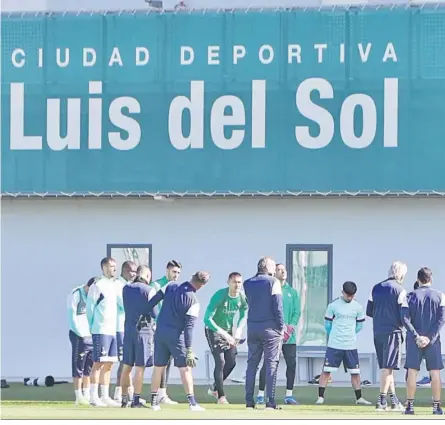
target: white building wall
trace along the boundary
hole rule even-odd
[[[385,278],[390,263],[397,258],[409,264],[406,286],[411,289],[418,268],[426,265],[432,268],[436,286],[445,291],[445,265],[443,254],[445,235],[445,199],[264,199],[180,200],[170,203],[147,200],[116,199],[74,200],[2,200],[1,251],[2,300],[1,357],[2,375],[6,377],[40,376],[46,374],[62,377],[70,376],[70,353],[65,306],[65,299],[70,289],[85,282],[88,278],[100,273],[99,262],[105,256],[107,243],[151,243],[153,247],[153,269],[155,279],[163,275],[166,262],[173,258],[182,262],[184,280],[201,268],[212,273],[210,284],[198,293],[202,306],[199,323],[195,332],[195,349],[200,361],[194,376],[205,379],[204,353],[207,347],[203,331],[202,317],[210,296],[225,284],[228,273],[237,269],[247,277],[254,275],[257,260],[264,255],[271,255],[279,261],[285,261],[285,244],[333,244],[333,297],[339,295],[344,280],[353,280],[359,284],[358,301],[365,305],[372,285]],[[367,321],[359,340],[359,351],[373,352],[371,321]],[[244,376],[244,360],[236,372],[236,376]]]

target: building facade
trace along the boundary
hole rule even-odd
[[[228,274],[235,270],[250,278],[260,257],[267,254],[288,265],[290,283],[300,292],[304,308],[298,331],[300,381],[305,381],[320,370],[320,359],[326,340],[322,319],[328,302],[340,295],[342,282],[353,279],[359,286],[357,300],[365,307],[372,285],[385,278],[392,260],[408,262],[407,289],[412,287],[418,267],[432,267],[436,285],[445,291],[442,244],[445,239],[445,148],[441,140],[444,106],[445,68],[438,58],[445,57],[445,44],[436,40],[443,28],[442,8],[368,7],[361,9],[266,10],[237,13],[102,13],[8,14],[2,22],[2,293],[2,374],[9,378],[48,374],[67,378],[70,368],[65,299],[71,288],[100,273],[100,259],[111,254],[120,264],[128,258],[151,265],[155,279],[162,276],[166,262],[174,258],[183,264],[183,280],[201,268],[212,274],[210,284],[199,292],[202,318],[211,295],[226,284]],[[367,321],[357,344],[363,356],[363,380],[375,377],[371,320]],[[200,360],[195,376],[205,381],[209,376],[202,319],[196,328],[196,352]],[[242,353],[236,375],[242,378],[246,359]],[[25,329],[29,336],[25,341],[17,329]],[[50,0],[40,4],[48,9]],[[335,380],[348,380],[340,374]]]

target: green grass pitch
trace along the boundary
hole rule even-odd
[[[26,387],[22,384],[13,383],[10,388],[1,390],[1,419],[148,419],[152,418],[167,419],[286,419],[298,418],[311,419],[343,418],[347,419],[366,418],[401,419],[401,413],[384,412],[376,413],[373,406],[355,406],[354,401],[354,394],[351,388],[330,386],[326,392],[325,406],[314,406],[317,395],[317,386],[296,387],[294,394],[302,405],[296,406],[283,406],[283,411],[266,411],[261,407],[255,411],[244,409],[244,387],[240,385],[226,387],[226,393],[231,405],[216,405],[214,400],[207,395],[207,386],[196,386],[195,391],[198,402],[206,408],[206,412],[189,412],[186,400],[182,387],[178,385],[169,385],[169,394],[175,400],[181,403],[177,406],[163,406],[161,412],[154,412],[148,409],[93,408],[86,406],[75,406],[73,402],[73,393],[71,384],[57,385],[51,388],[41,387]],[[443,416],[431,416],[431,389],[418,389],[416,397],[416,415],[405,419],[434,418],[443,420]],[[363,388],[363,397],[374,403],[378,394],[378,388]],[[277,400],[282,404],[284,388],[277,388]],[[149,399],[149,385],[145,385],[143,397]],[[402,387],[398,393],[403,399],[405,391]],[[112,387],[110,393],[115,390]]]

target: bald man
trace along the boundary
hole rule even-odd
[[[130,400],[128,389],[130,385],[130,376],[134,366],[135,368],[134,383],[134,397],[131,403],[131,408],[142,408],[144,403],[141,400],[140,395],[142,391],[145,368],[153,366],[153,321],[150,316],[150,310],[148,308],[148,302],[157,292],[149,286],[151,278],[151,270],[146,266],[139,266],[137,270],[137,276],[134,282],[126,284],[123,290],[123,302],[126,316],[125,321],[123,368],[121,379],[122,385],[122,407],[126,408]]]
[[[134,281],[137,270],[137,265],[132,261],[126,261],[122,264],[121,271],[121,276],[116,279],[116,283],[118,287],[117,304],[118,302],[117,317],[116,338],[118,353],[118,359],[120,363],[117,373],[116,388],[115,386],[114,400],[120,403],[122,398],[121,377],[123,366],[123,346],[124,332],[125,314],[122,297],[124,286]],[[130,383],[130,390],[129,388],[131,399],[133,394],[133,390]]]

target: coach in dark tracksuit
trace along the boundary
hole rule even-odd
[[[402,334],[403,326],[401,314],[402,303],[406,296],[406,291],[403,289],[402,284],[407,272],[407,265],[397,260],[391,265],[387,279],[375,285],[372,290],[367,305],[366,312],[367,316],[373,318],[373,325],[374,343],[378,364],[381,371],[380,386],[380,393],[376,405],[376,411],[382,411],[389,410],[387,403],[387,396],[389,391],[391,403],[391,410],[396,411],[403,411],[403,405],[400,404],[395,392],[394,375],[394,370],[399,370],[401,367],[401,360],[403,339]]]
[[[244,282],[244,289],[249,307],[247,321],[247,332],[248,354],[245,388],[246,407],[255,408],[254,393],[256,376],[264,351],[264,362],[266,370],[266,408],[273,409],[279,409],[275,401],[275,392],[277,371],[284,327],[284,321],[281,283],[274,277],[276,266],[275,261],[269,257],[263,257],[258,263],[257,274]]]

